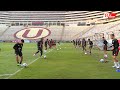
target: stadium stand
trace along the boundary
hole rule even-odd
[[[88,37],[89,37],[94,40],[96,38],[93,38],[96,33],[102,33],[106,34],[106,37],[108,37],[107,33],[112,32],[118,32],[120,28],[120,11],[114,11],[114,13],[117,13],[117,17],[114,19],[107,19],[103,17],[104,13],[113,12],[111,11],[0,11],[0,40],[15,40],[14,33],[24,28],[26,27],[24,26],[32,27],[30,26],[39,26],[48,28],[51,32],[51,35],[45,38],[49,38],[57,40],[70,41],[77,38]],[[78,23],[82,23],[84,22],[84,25],[82,26],[78,26]],[[73,25],[76,24],[76,26]],[[79,24],[81,25],[83,24]],[[34,25],[33,24],[34,22]],[[93,24],[95,25],[92,25]]]
[[[50,36],[47,37],[47,38],[55,40],[59,40],[57,41],[61,40],[62,29],[63,30],[64,29],[63,26],[49,26],[51,27],[47,27],[51,32]]]
[[[102,33],[106,34],[106,32],[114,31],[113,32],[115,31],[113,30],[118,30],[119,28],[118,29],[120,22],[120,21],[115,22],[106,24],[94,25],[96,26],[83,35],[83,37],[86,37],[95,35],[95,33]],[[105,34],[105,36],[106,36],[106,35]]]
[[[10,27],[5,24],[0,24],[0,36]]]
[[[63,36],[65,41],[69,41],[74,39],[78,36],[76,35],[81,36],[79,35],[83,30],[85,32],[87,28],[87,31],[90,27],[91,29],[91,26],[81,26],[71,27],[73,26],[69,27],[71,26],[66,26],[64,32]]]
[[[1,35],[0,40],[15,40],[16,38],[15,39],[14,34],[18,31],[23,29],[25,27],[23,26],[11,26],[10,28],[5,31],[7,32],[4,32],[2,36]]]

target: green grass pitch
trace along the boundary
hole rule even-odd
[[[120,77],[120,73],[116,72],[116,69],[111,67],[113,64],[110,50],[108,53],[109,61],[108,63],[101,63],[100,64],[99,59],[103,58],[103,51],[101,51],[95,48],[92,50],[93,54],[91,55],[86,55],[83,53],[81,48],[74,48],[72,44],[70,43],[62,43],[60,47],[59,45],[59,49],[61,46],[61,50],[53,49],[51,52],[47,53],[47,57],[46,59],[42,58],[39,58],[39,54],[33,57],[34,52],[37,50],[36,43],[29,43],[31,44],[25,43],[23,48],[24,62],[28,64],[30,64],[27,68],[23,68],[19,66],[16,64],[14,51],[12,47],[13,47],[14,43],[0,43],[0,49],[1,47],[0,56],[0,79],[119,79]],[[117,58],[120,59],[120,56]],[[47,52],[51,50],[49,48],[49,50]]]

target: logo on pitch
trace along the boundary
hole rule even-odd
[[[25,28],[19,31],[14,34],[15,38],[22,39],[36,39],[43,38],[49,36],[51,32],[50,31],[49,29],[41,27],[28,27],[30,28]]]

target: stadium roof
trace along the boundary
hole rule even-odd
[[[81,21],[94,20],[104,20],[103,16],[105,12],[112,12],[110,11],[0,11],[0,22],[26,22],[39,21],[43,21],[47,22],[51,21],[51,22],[55,21],[56,23],[57,21],[64,22],[73,22],[77,21],[77,22]],[[120,11],[113,11],[116,12],[118,16],[120,15]]]

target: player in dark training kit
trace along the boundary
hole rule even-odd
[[[103,44],[104,56],[105,62],[109,62],[106,60],[108,56],[107,53],[107,44],[108,44],[107,40],[103,37]]]
[[[48,40],[48,38],[45,42],[45,50],[47,50]]]
[[[113,57],[114,65],[113,67],[119,69],[120,68],[119,61],[118,62],[117,58],[119,52],[119,50],[118,47],[119,49],[119,44],[117,39],[116,39],[114,34],[111,34],[110,36],[112,40],[112,53]]]
[[[73,44],[75,47],[75,40],[73,40]]]
[[[81,47],[81,42],[79,38],[78,42],[78,46]]]
[[[91,55],[91,50],[93,46],[93,42],[89,39],[88,38],[89,48],[90,51],[89,51]]]
[[[47,48],[49,44],[49,40],[47,39],[44,44],[45,48],[44,53],[44,57],[46,57]]]
[[[50,50],[52,48],[53,40],[52,39],[49,41],[50,45]]]
[[[84,50],[86,54],[86,41],[84,37],[82,40],[82,44],[83,52]]]
[[[33,56],[34,56],[40,52],[40,58],[43,54],[43,38],[41,38],[41,40],[37,42],[37,46],[38,50]]]
[[[75,46],[77,49],[78,42],[77,38],[75,42]]]
[[[103,37],[103,47],[104,53],[104,57],[107,56],[107,44],[108,44],[107,40]]]
[[[21,65],[23,60],[22,48],[23,46],[24,40],[23,39],[18,43],[16,43],[13,47],[13,48],[15,51],[16,57],[17,65]],[[20,56],[20,60],[18,59]]]

